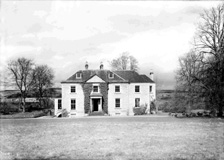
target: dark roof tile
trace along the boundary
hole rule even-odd
[[[113,83],[131,82],[132,83],[155,83],[150,78],[145,75],[139,75],[137,72],[133,71],[125,70],[127,71],[119,71],[101,70],[80,70],[70,77],[65,81],[61,82],[64,83],[71,83],[69,82],[78,83],[82,83],[87,81],[92,78],[92,77],[96,75],[106,82]],[[111,72],[114,73],[114,77],[113,78],[109,78],[109,75]],[[76,75],[77,73],[81,73],[81,78],[77,78]]]

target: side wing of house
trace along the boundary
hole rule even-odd
[[[108,97],[108,110],[109,114],[113,116],[118,115],[133,115],[133,108],[136,107],[140,107],[141,105],[145,105],[149,108],[151,101],[155,100],[155,84],[153,83],[111,83],[113,84],[109,84]]]
[[[129,87],[129,106],[134,107],[140,107],[141,105],[145,105],[150,106],[151,100],[152,102],[155,98],[155,85],[152,83],[131,83]]]
[[[65,109],[69,112],[71,117],[74,116],[84,116],[84,95],[82,87],[83,86],[79,83],[62,83],[62,98],[60,99],[56,99],[55,102],[55,115],[60,114],[60,112],[64,109]]]

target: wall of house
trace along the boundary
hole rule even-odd
[[[58,107],[58,99],[57,97],[54,101],[54,115],[57,115],[58,112],[62,110],[59,110]]]
[[[77,83],[73,84],[75,83],[70,84],[68,83],[63,83],[62,86],[62,109],[66,109],[71,115],[71,117],[76,116],[84,116],[84,94],[83,89],[81,84]],[[76,110],[71,110],[71,100],[72,98],[76,99]],[[76,91],[75,93],[71,93],[71,86],[76,86]]]
[[[133,108],[135,105],[135,98],[140,98],[140,105],[142,104],[146,104],[149,106],[150,102],[156,98],[156,94],[155,96],[156,90],[155,85],[153,82],[152,84],[146,83],[130,83],[132,84],[124,83],[114,83],[110,84],[104,83],[99,83],[100,88],[100,92],[103,96],[103,110],[107,113],[113,116],[116,115],[133,115]],[[77,83],[75,84],[63,83],[62,86],[62,109],[66,109],[67,111],[71,113],[71,116],[84,116],[84,114],[88,114],[90,109],[90,94],[92,90],[92,83],[81,84]],[[71,101],[72,97],[76,99],[76,110],[71,110]],[[116,109],[115,104],[115,100],[116,98],[120,98],[121,102],[121,107]],[[116,93],[115,88],[116,84],[120,86],[120,93]],[[140,86],[140,92],[138,93],[135,92],[135,88],[136,84]],[[76,93],[71,93],[71,86],[76,86]],[[55,114],[57,111],[57,101],[55,101]],[[152,91],[150,94],[149,89],[150,84],[152,87]]]
[[[113,116],[116,115],[133,115],[133,107],[135,107],[135,98],[140,98],[140,105],[145,105],[146,103],[149,108],[149,106],[151,101],[152,101],[156,98],[155,93],[155,84],[143,83],[130,83],[132,84],[124,83],[112,83],[114,84],[109,84],[108,97],[108,113]],[[116,98],[120,98],[121,107],[120,108],[116,108],[115,105],[115,100]],[[120,93],[116,93],[115,91],[115,87],[116,85],[120,85]],[[135,86],[138,85],[140,86],[140,92],[138,93],[135,92]],[[152,87],[152,92],[150,92],[149,86],[151,85]]]
[[[156,87],[155,83],[150,84],[152,87],[152,93],[151,91],[150,95],[152,101],[156,99]]]
[[[100,83],[100,87],[99,85],[100,89],[100,93],[103,95],[102,99],[103,103],[102,101],[103,105],[102,103],[102,108],[105,113],[108,113],[108,84],[106,83]]]
[[[86,83],[82,85],[84,93],[84,106],[85,114],[88,114],[90,111],[90,95],[92,91],[93,84],[99,84],[99,90],[102,95],[103,95],[102,100],[102,108],[105,113],[108,113],[108,88],[106,83],[101,83],[96,82],[92,83]]]
[[[90,94],[92,90],[92,84],[90,83],[85,83],[87,84],[83,84],[82,86],[84,94],[84,110],[85,114],[88,114],[90,111]]]
[[[156,93],[155,84],[153,83],[131,83],[129,87],[129,93],[131,93],[133,94],[130,94],[129,99],[129,105],[132,106],[132,110],[134,106],[135,108],[135,98],[140,98],[140,105],[145,105],[145,104],[147,105],[147,109],[151,110],[150,109],[150,105],[151,101],[155,100],[156,96],[155,91]],[[136,94],[135,90],[135,86],[138,85],[140,86],[140,91],[139,93],[137,92]],[[152,92],[150,92],[150,86],[152,86]]]
[[[111,83],[113,84],[109,84],[108,97],[108,113],[113,116],[116,115],[129,115],[129,105],[128,101],[129,99],[129,84],[127,83]],[[116,108],[115,105],[115,100],[116,98],[120,98],[120,108]],[[118,85],[120,86],[120,93],[116,93],[115,90],[115,86]]]
[[[149,88],[150,84],[148,83],[131,83],[129,87],[129,104],[132,108],[135,107],[135,98],[140,98],[140,105],[148,104],[146,105],[149,106],[150,102],[150,95]],[[140,92],[135,92],[135,86],[138,86],[136,85],[140,86]]]

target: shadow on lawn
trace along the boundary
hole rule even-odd
[[[141,157],[134,155],[133,157],[129,155],[119,155],[107,154],[106,157],[96,158],[80,158],[76,157],[74,158],[63,156],[54,156],[46,158],[44,157],[37,157],[33,158],[29,157],[23,158],[16,158],[13,160],[66,160],[83,159],[87,160],[90,159],[99,159],[116,160],[136,160],[145,159],[149,160],[152,158],[148,157],[148,158],[143,156],[143,157],[139,158]],[[218,155],[218,157],[213,155],[208,157],[207,157],[203,154],[194,154],[190,156],[172,156],[172,155],[165,157],[163,157],[157,156],[161,158],[153,158],[153,160],[165,160],[163,159],[170,160],[216,160],[220,159]]]
[[[12,160],[74,160],[74,158],[70,158],[66,157],[65,159],[65,157],[63,158],[57,157],[53,156],[55,157],[50,157],[46,158],[42,157],[30,158],[31,157],[23,158],[16,158]]]

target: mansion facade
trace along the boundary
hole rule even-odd
[[[155,100],[156,96],[155,92],[156,88],[155,82],[153,80],[153,72],[150,73],[150,78],[145,75],[141,75],[134,71],[127,70],[123,71],[115,71],[105,70],[102,63],[99,70],[88,70],[88,64],[85,65],[85,70],[80,70],[66,80],[61,82],[62,90],[62,97],[55,100],[55,115],[59,115],[65,108],[69,113],[69,117],[82,116],[89,115],[92,113],[103,112],[101,113],[113,116],[123,115],[134,115],[133,111],[133,107],[139,107],[142,105],[147,105],[149,111],[151,101]]]

